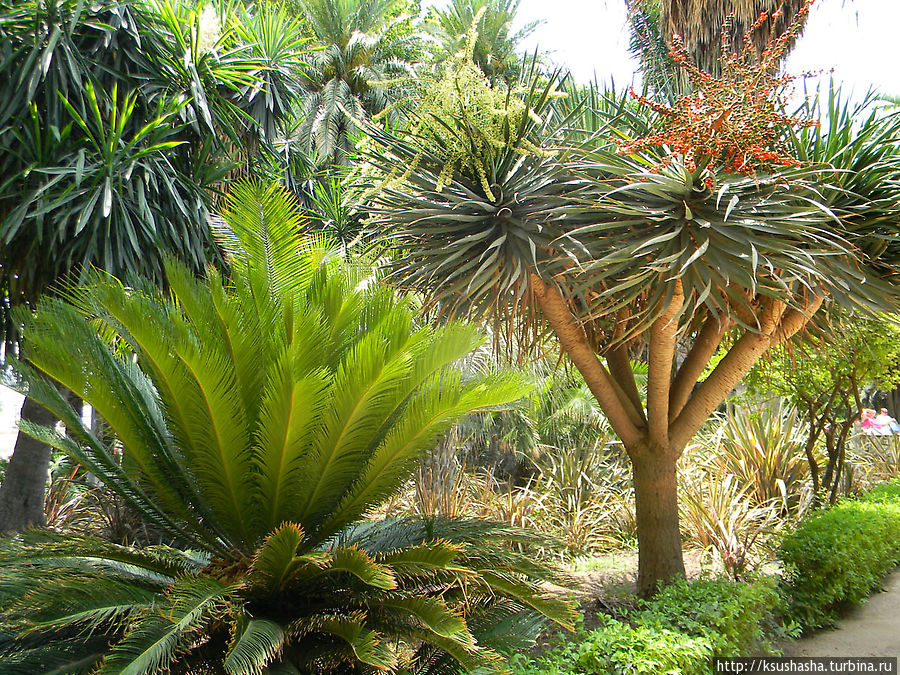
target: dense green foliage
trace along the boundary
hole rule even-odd
[[[565,624],[569,614],[565,602],[546,596],[536,583],[556,574],[526,552],[534,545],[548,545],[539,535],[483,521],[365,518],[411,476],[421,454],[462,414],[518,399],[528,390],[521,379],[506,372],[465,379],[454,364],[483,341],[474,328],[454,322],[435,327],[416,321],[414,302],[383,286],[365,265],[350,265],[314,241],[302,240],[296,206],[282,190],[249,185],[235,187],[222,236],[233,271],[228,280],[213,270],[196,280],[182,264],[166,263],[171,297],[140,281],[130,288],[100,275],[71,295],[77,306],[47,299],[27,321],[27,362],[14,364],[29,395],[64,421],[69,435],[23,423],[24,430],[78,460],[154,529],[166,546],[122,547],[89,537],[35,531],[0,543],[0,655],[7,672],[86,672],[103,661],[97,673],[157,673],[174,666],[179,672],[223,667],[230,673],[257,673],[269,665],[287,672],[334,671],[366,665],[383,671],[438,669],[450,658],[467,669],[493,667],[498,658],[487,645],[513,644],[546,614]],[[102,415],[122,447],[107,447],[39,373],[46,374],[80,395]]]
[[[591,631],[580,630],[572,641],[565,643],[535,661],[516,655],[510,662],[513,675],[632,675],[656,673],[676,673],[680,675],[706,675],[712,652],[707,640],[664,629],[641,626],[634,627],[617,620],[605,619],[600,627]]]
[[[0,290],[7,298],[2,307],[35,302],[44,291],[70,273],[83,274],[93,265],[117,275],[138,274],[161,283],[165,255],[175,256],[197,272],[217,257],[208,225],[215,188],[235,164],[233,148],[243,144],[243,159],[274,136],[297,90],[296,68],[306,44],[296,22],[274,9],[242,10],[223,19],[210,6],[202,11],[193,4],[160,0],[80,2],[76,0],[5,0],[0,3],[0,86],[7,93],[0,110]],[[16,338],[16,328],[3,313],[8,338]]]
[[[635,673],[679,672],[683,675],[700,675],[707,672],[707,663],[711,654],[709,643],[704,639],[665,629],[640,625],[635,627],[610,619],[605,625],[589,634],[584,642],[579,646],[576,661],[579,673],[593,674],[628,675]]]
[[[709,642],[714,656],[725,657],[770,654],[775,648],[775,641],[786,635],[775,619],[781,608],[782,602],[774,579],[764,577],[752,582],[735,582],[724,579],[703,578],[691,581],[679,581],[665,588],[641,609],[639,622],[643,625],[669,629],[690,635],[703,637]]]
[[[881,582],[884,576],[900,562],[900,539],[896,536],[900,529],[900,486],[892,484],[877,488],[857,499],[848,499],[827,510],[815,512],[784,538],[779,552],[786,569],[785,595],[789,598],[791,617],[806,629],[816,628],[833,624],[841,607],[863,601]]]
[[[710,672],[712,658],[718,656],[741,656],[771,654],[775,648],[774,642],[790,633],[778,624],[776,617],[782,603],[773,579],[762,579],[749,583],[707,578],[688,582],[682,581],[667,587],[651,601],[642,604],[627,615],[627,622],[603,617],[600,627],[589,631],[581,627],[574,638],[566,637],[563,642],[536,659],[516,656],[510,660],[514,675],[629,675],[641,673],[677,673],[681,675],[703,675]]]

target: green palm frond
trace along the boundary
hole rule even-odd
[[[365,615],[361,613],[346,617],[327,617],[308,625],[298,622],[289,629],[300,638],[308,631],[335,637],[342,641],[337,645],[330,645],[330,649],[320,651],[330,652],[339,659],[342,653],[350,653],[356,661],[382,671],[394,671],[398,664],[398,656],[390,645],[386,644],[384,638],[376,632],[365,627]]]
[[[300,129],[301,142],[323,162],[340,166],[348,163],[359,135],[358,123],[380,113],[396,120],[394,106],[407,96],[415,79],[415,72],[411,61],[419,52],[418,39],[410,24],[411,18],[402,12],[402,4],[394,0],[300,0],[299,5],[320,49],[309,56],[304,72],[304,91],[306,118]]]
[[[232,590],[209,578],[190,578],[177,582],[168,589],[164,600],[160,607],[149,608],[145,617],[138,621],[111,650],[98,671],[98,675],[157,672],[168,668],[177,655],[177,648],[187,634],[200,628],[206,623],[214,619],[223,610]]]
[[[102,637],[80,641],[74,653],[70,645],[62,644],[57,642],[25,651],[20,651],[5,658],[4,671],[10,675],[27,675],[35,673],[38,668],[43,675],[85,675],[95,671],[106,650],[106,641]],[[0,654],[3,654],[2,642],[0,642]]]
[[[846,238],[876,260],[879,270],[891,274],[890,269],[899,260],[896,239],[897,229],[893,206],[897,203],[900,180],[900,112],[879,109],[877,95],[872,91],[860,101],[854,102],[832,82],[816,92],[804,103],[805,113],[821,122],[818,126],[804,129],[792,136],[797,155],[806,161],[832,165],[835,169],[821,187],[824,202],[846,223]]]
[[[424,27],[437,43],[434,58],[439,65],[465,52],[473,32],[477,35],[471,48],[473,61],[493,84],[502,83],[512,85],[520,75],[521,65],[517,51],[520,43],[537,29],[541,22],[535,21],[526,24],[517,30],[513,29],[519,5],[519,0],[454,0],[446,7],[430,7]]]
[[[284,524],[267,537],[256,553],[248,574],[252,592],[261,587],[266,592],[281,591],[298,565],[297,552],[304,539],[303,530],[298,526],[290,524]]]
[[[569,621],[564,606],[545,597],[539,585],[557,574],[529,552],[552,544],[534,535],[494,524],[409,521],[368,521],[365,516],[400,489],[435,439],[463,415],[513,402],[529,391],[529,382],[502,372],[464,379],[457,363],[484,340],[472,327],[450,321],[434,327],[416,317],[416,302],[379,283],[377,272],[333,253],[321,239],[303,239],[298,206],[286,190],[251,184],[236,186],[220,232],[232,269],[227,277],[212,269],[200,280],[178,263],[167,261],[168,293],[136,279],[129,285],[96,272],[88,285],[69,289],[73,304],[48,299],[32,314],[21,314],[30,335],[22,361],[13,362],[17,386],[66,422],[67,434],[24,423],[23,430],[55,446],[92,472],[129,507],[185,549],[159,547],[129,548],[64,534],[30,533],[0,543],[0,657],[25,668],[96,667],[98,673],[194,672],[222,668],[233,674],[311,668],[333,672],[362,665],[395,673],[412,666],[408,659],[425,643],[446,651],[470,668],[496,667],[496,655],[482,648],[467,627],[471,596],[483,609],[500,602],[529,613],[534,606],[557,622]],[[90,430],[44,375],[77,392],[102,415],[114,440],[110,447]]]
[[[264,671],[265,667],[279,656],[285,640],[284,629],[276,622],[264,619],[248,619],[236,635],[234,642],[226,657],[223,665],[227,673],[231,675],[256,675]]]

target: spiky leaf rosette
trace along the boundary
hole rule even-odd
[[[820,90],[804,103],[802,114],[821,121],[819,125],[805,128],[792,135],[793,152],[804,162],[830,165],[834,169],[819,186],[825,204],[842,219],[846,229],[845,236],[873,258],[879,273],[892,277],[900,260],[900,244],[897,237],[899,224],[896,211],[900,198],[900,113],[878,109],[876,96],[871,93],[859,102],[852,102],[832,82],[827,89]]]
[[[567,274],[564,282],[587,298],[582,311],[587,318],[605,319],[607,329],[623,338],[644,331],[677,294],[681,321],[700,316],[720,317],[756,331],[762,306],[777,302],[798,308],[808,297],[829,297],[841,304],[875,310],[892,306],[893,288],[870,270],[872,261],[851,241],[843,220],[830,210],[819,186],[835,173],[827,168],[788,168],[774,173],[752,177],[719,172],[716,191],[706,187],[703,170],[691,170],[675,160],[664,170],[650,171],[645,161],[614,157],[601,149],[579,159],[581,174],[602,185],[617,177],[616,187],[600,196],[597,201],[578,207],[592,214],[594,223],[566,235],[581,246],[586,254],[584,263]]]
[[[509,546],[543,544],[525,533],[484,522],[366,521],[364,515],[398,490],[439,434],[464,414],[516,400],[528,390],[522,379],[502,373],[464,380],[454,364],[483,340],[472,328],[458,323],[418,326],[413,303],[383,286],[365,266],[353,266],[315,240],[301,239],[297,206],[282,189],[243,184],[235,188],[222,237],[233,271],[227,280],[213,270],[197,280],[182,266],[169,263],[170,297],[138,282],[128,289],[114,279],[98,277],[72,293],[75,306],[56,300],[44,302],[28,322],[27,363],[16,363],[19,387],[65,422],[68,435],[32,425],[23,429],[73,457],[180,548],[128,548],[83,538],[34,531],[0,544],[0,656],[6,672],[126,673],[197,672],[259,673],[276,666],[287,672],[334,671],[362,667],[388,672],[419,668],[434,649],[470,669],[496,667],[498,656],[480,644],[466,619],[519,611],[568,621],[570,608],[540,591],[538,583],[555,572]],[[90,430],[42,374],[63,383],[103,415],[122,450],[118,455]]]
[[[428,291],[431,300],[454,313],[505,311],[527,299],[529,272],[539,266],[551,273],[565,268],[565,253],[557,243],[565,229],[588,223],[565,206],[581,192],[583,183],[559,160],[554,142],[568,133],[567,125],[581,112],[577,105],[560,117],[550,108],[560,82],[556,77],[542,78],[533,70],[528,87],[520,91],[492,90],[480,74],[474,91],[465,88],[447,96],[439,109],[422,109],[417,131],[398,137],[371,130],[374,142],[368,156],[373,197],[370,226],[384,232],[400,258],[391,278],[399,283]]]

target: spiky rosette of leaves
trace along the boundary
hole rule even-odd
[[[529,87],[521,92],[492,88],[474,66],[463,70],[474,78],[474,91],[464,88],[450,75],[442,96],[429,97],[434,105],[420,109],[416,131],[398,137],[372,130],[373,143],[367,158],[373,200],[369,225],[386,233],[388,241],[394,249],[416,253],[393,269],[393,280],[421,289],[434,290],[430,298],[452,312],[487,311],[520,303],[527,297],[529,270],[542,265],[558,271],[564,266],[563,251],[555,243],[569,223],[585,224],[579,213],[565,209],[568,198],[579,194],[580,184],[556,155],[556,145],[569,131],[567,126],[580,112],[576,105],[563,116],[555,115],[551,106],[561,82],[560,76],[540,77],[533,62]]]
[[[896,208],[900,200],[900,112],[878,109],[876,95],[872,93],[855,103],[832,83],[828,88],[818,91],[804,103],[801,113],[821,122],[817,125],[801,129],[791,136],[792,152],[802,161],[809,164],[829,165],[834,169],[819,186],[824,202],[832,212],[839,214],[846,228],[845,236],[872,258],[880,275],[893,276],[900,257]]]
[[[828,297],[842,305],[877,310],[891,306],[893,294],[890,284],[872,273],[873,260],[856,246],[842,220],[831,211],[819,186],[835,173],[829,169],[793,167],[766,175],[746,176],[721,171],[716,174],[717,190],[706,187],[707,168],[691,170],[677,159],[663,169],[654,168],[651,159],[614,157],[608,150],[599,149],[581,157],[573,170],[598,185],[616,185],[595,201],[574,207],[592,215],[594,223],[568,233],[567,238],[579,245],[584,263],[570,269],[561,281],[576,291],[590,291],[589,302],[581,311],[610,338],[614,334],[622,339],[641,333],[678,294],[679,320],[690,322],[692,317],[713,316],[756,331],[762,307],[774,302],[798,307],[810,296]],[[574,243],[567,247],[577,253]]]
[[[172,547],[131,548],[75,536],[33,532],[0,542],[0,656],[6,673],[96,673],[225,672],[235,675],[268,672],[339,672],[362,668],[385,672],[425,672],[443,656],[467,670],[498,668],[498,656],[475,634],[480,626],[485,637],[516,613],[568,622],[571,608],[539,587],[557,573],[526,553],[544,539],[496,524],[475,521],[369,520],[365,516],[402,486],[436,438],[462,415],[517,400],[528,390],[524,381],[505,372],[465,379],[454,364],[483,340],[473,328],[457,323],[423,327],[416,320],[414,303],[380,284],[370,270],[350,264],[315,240],[302,240],[297,207],[282,189],[243,184],[234,190],[222,237],[233,271],[229,280],[212,270],[197,280],[182,265],[168,263],[171,297],[137,282],[131,289],[101,276],[71,293],[76,305],[46,300],[28,322],[28,363],[15,363],[19,387],[65,422],[68,435],[26,423],[24,430],[73,457],[172,542]],[[89,430],[44,374],[77,393],[103,416],[117,440],[116,452]]]

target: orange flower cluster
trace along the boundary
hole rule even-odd
[[[722,33],[722,48],[719,60],[722,74],[717,77],[698,69],[679,35],[674,37],[670,53],[673,59],[685,72],[692,86],[691,93],[681,96],[671,107],[631,92],[641,103],[660,113],[664,124],[660,131],[636,140],[618,141],[620,154],[633,154],[650,147],[667,146],[670,154],[663,159],[662,166],[668,165],[675,156],[682,156],[688,169],[694,171],[701,163],[744,174],[754,174],[756,169],[768,165],[797,165],[799,161],[787,152],[784,132],[787,127],[814,126],[818,123],[783,115],[780,103],[787,87],[794,77],[779,75],[781,61],[803,24],[814,0],[807,0],[784,33],[776,37],[773,32],[762,52],[758,54],[752,44],[752,36],[768,21],[774,21],[781,16],[781,6],[771,14],[763,12],[746,33],[740,53],[729,48],[732,17],[726,18]],[[713,178],[708,174],[704,181],[711,188]]]

